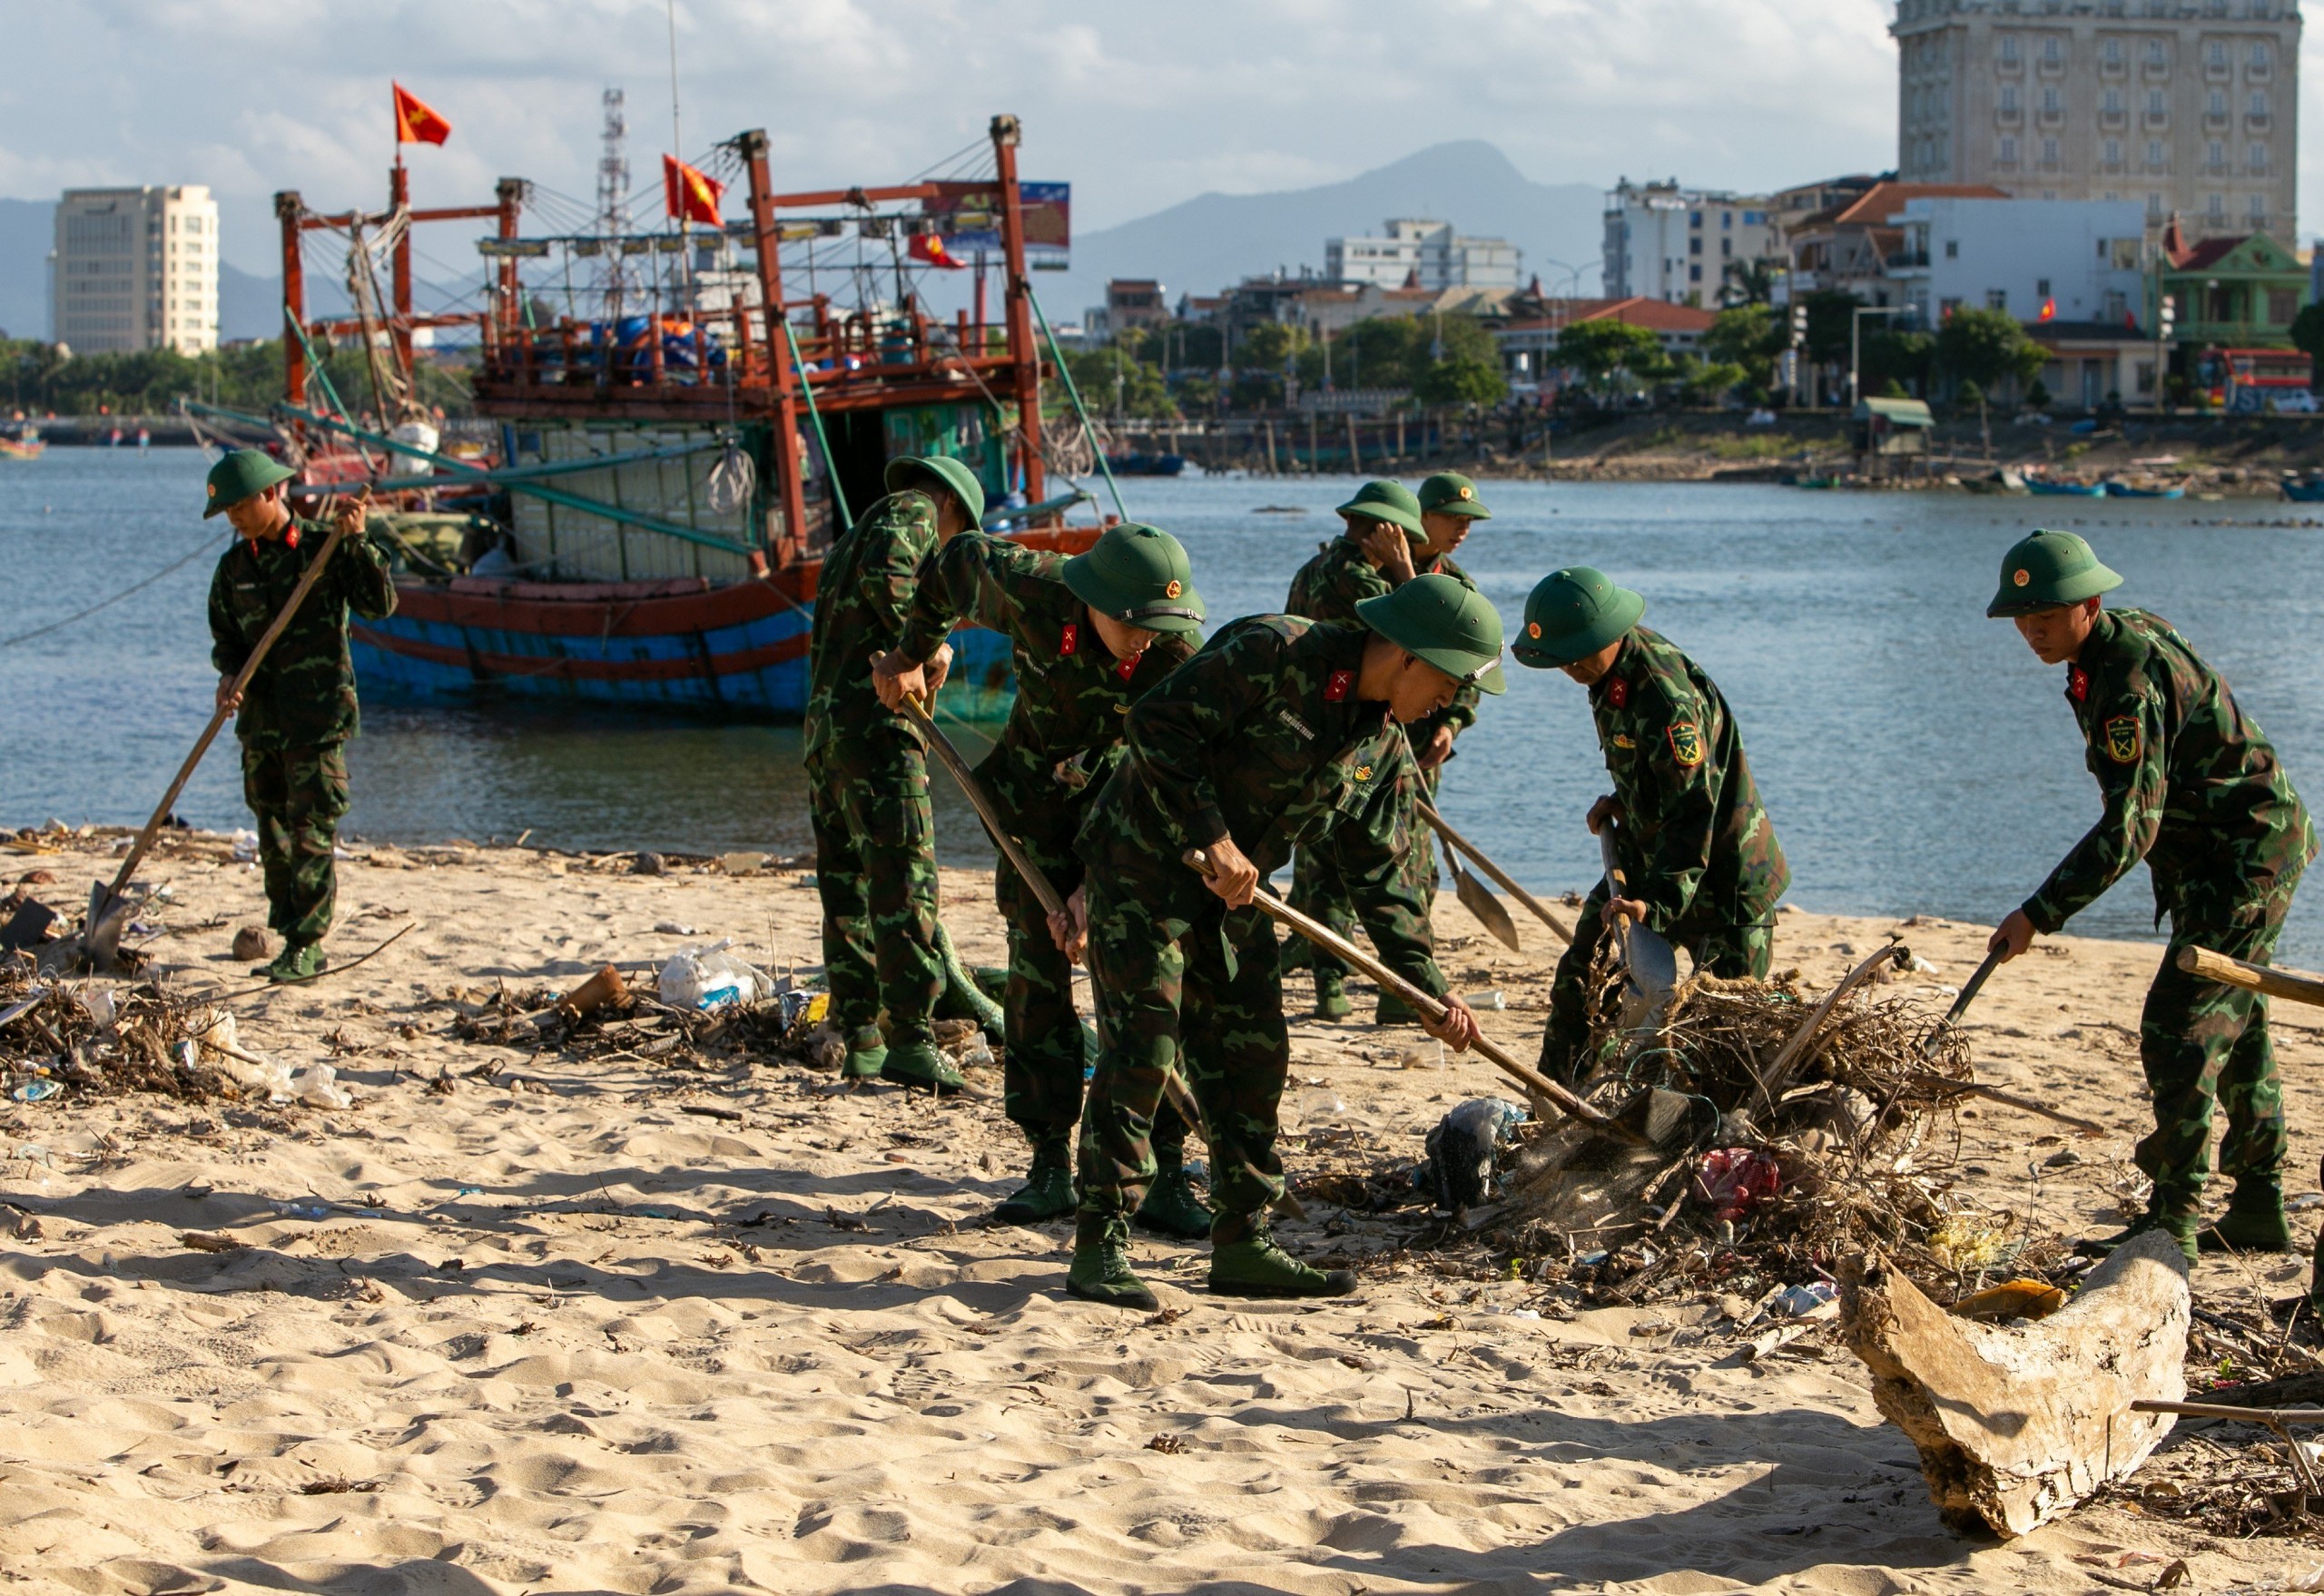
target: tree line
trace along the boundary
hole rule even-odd
[[[5,385],[8,414],[16,417],[156,416],[169,412],[180,397],[200,399],[229,409],[262,413],[282,395],[284,364],[281,340],[239,344],[192,356],[170,350],[77,355],[54,343],[0,339],[0,385]],[[323,352],[323,369],[342,403],[357,417],[379,411],[369,363],[359,347],[338,347]],[[456,415],[469,409],[468,373],[428,359],[415,360],[415,377],[421,402]],[[328,403],[318,391],[316,403]]]

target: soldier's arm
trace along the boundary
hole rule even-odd
[[[921,664],[932,657],[963,617],[1011,636],[1019,609],[1007,579],[1039,560],[1036,552],[1009,540],[969,531],[954,537],[921,566],[897,651],[909,660]]]
[[[228,597],[229,585],[222,560],[213,576],[208,601],[208,617],[212,641],[212,664],[222,676],[231,677],[239,672],[249,657],[251,641],[243,635]]]
[[[375,535],[366,532],[348,537],[334,556],[335,577],[345,603],[355,615],[369,620],[384,619],[394,612],[397,599],[389,555]]]
[[[1253,626],[1204,648],[1141,698],[1127,716],[1126,741],[1164,812],[1173,820],[1186,846],[1206,846],[1230,835],[1211,764],[1216,757],[1234,757],[1234,734],[1265,699],[1278,667],[1283,640],[1266,626]]]
[[[924,496],[898,495],[885,502],[876,525],[862,529],[872,537],[859,573],[857,596],[886,634],[899,634],[907,624],[921,568],[939,545],[933,506]]]
[[[2130,691],[2109,701],[2094,720],[2088,761],[2102,792],[2102,815],[2021,908],[2036,931],[2050,935],[2102,895],[2143,858],[2156,838],[2166,793],[2161,703],[2150,694]]]

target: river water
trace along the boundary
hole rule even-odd
[[[1649,597],[1648,621],[1699,659],[1727,694],[1794,874],[1793,901],[1819,911],[1994,920],[2028,893],[2098,813],[2059,672],[2040,667],[2009,625],[1983,617],[2004,549],[2037,523],[2081,529],[2129,580],[2115,598],[2167,615],[2230,679],[2312,803],[2324,803],[2324,533],[2299,507],[2250,500],[2207,504],[1814,492],[1768,486],[1484,484],[1493,509],[1459,557],[1513,629],[1533,581],[1561,564],[1594,564]],[[192,553],[198,557],[103,613],[0,652],[0,823],[142,822],[205,719],[212,688],[203,597],[223,524],[199,521],[203,461],[194,451],[57,449],[35,462],[0,462],[0,640],[68,616]],[[364,734],[351,746],[352,833],[390,841],[515,838],[568,847],[805,851],[810,842],[797,729],[660,722],[644,716],[366,704]],[[1441,803],[1449,818],[1533,890],[1585,887],[1597,867],[1581,814],[1607,784],[1581,689],[1561,675],[1514,666],[1449,770]],[[1122,482],[1130,511],[1182,537],[1214,619],[1279,606],[1293,570],[1333,531],[1346,480],[1210,478]],[[197,825],[245,825],[231,742],[208,759],[179,807]],[[2152,895],[2142,868],[2073,927],[2087,934],[2152,938]],[[2324,967],[2324,886],[2302,893],[2282,947],[2284,962]],[[990,858],[972,816],[939,775],[940,849],[953,861]]]

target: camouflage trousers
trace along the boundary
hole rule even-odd
[[[1590,1067],[1590,974],[1609,932],[1601,916],[1608,897],[1602,880],[1580,910],[1574,940],[1561,958],[1555,972],[1538,1069],[1551,1079],[1570,1086],[1587,1077]],[[1700,971],[1727,979],[1766,979],[1771,968],[1771,923],[1705,922],[1676,925],[1664,934],[1675,948],[1685,948]]]
[[[1127,871],[1092,864],[1087,881],[1089,933],[1088,951],[1101,1049],[1084,1113],[1078,1160],[1082,1212],[1112,1217],[1134,1213],[1157,1171],[1153,1145],[1167,1076],[1175,1068],[1183,1074],[1207,1127],[1214,1243],[1243,1239],[1284,1187],[1275,1145],[1278,1108],[1290,1059],[1273,924],[1255,908],[1231,911],[1173,859]]]
[[[334,857],[337,824],[350,806],[343,741],[277,749],[241,746],[245,798],[255,818],[261,866],[270,909],[269,926],[291,943],[320,943],[333,923],[336,890]]]
[[[1004,1102],[1006,1114],[1036,1144],[1068,1138],[1082,1115],[1085,1055],[1083,1034],[1073,1000],[1071,962],[1053,941],[1044,907],[1023,878],[1004,857],[996,862],[996,901],[1008,930],[1009,966],[1004,994]],[[1062,900],[1082,884],[1085,867],[1072,846],[1086,808],[1081,795],[1057,784],[1045,772],[1029,773],[1005,746],[980,764],[978,776],[1019,843]],[[1187,1126],[1167,1102],[1153,1122],[1153,1138],[1165,1165],[1180,1159]]]
[[[2288,1148],[2282,1101],[2263,997],[2241,988],[2214,982],[2179,970],[2176,960],[2182,946],[2200,946],[2248,962],[2269,963],[2298,882],[2295,876],[2261,902],[2225,917],[2172,914],[2172,935],[2143,1006],[2140,1053],[2155,1109],[2156,1128],[2134,1148],[2134,1162],[2155,1184],[2158,1203],[2192,1207],[2210,1173],[2210,1134],[2216,1104],[2228,1121],[2218,1156],[2220,1172],[2230,1176],[2278,1174]]]
[[[928,775],[921,748],[901,732],[867,730],[810,756],[811,821],[815,842],[825,968],[834,1025],[853,1043],[882,1030],[891,1047],[932,1042],[932,1014],[946,980],[936,942],[938,888]]]
[[[1437,879],[1431,832],[1419,818],[1417,805],[1422,797],[1433,798],[1441,768],[1423,772],[1417,766],[1405,738],[1396,737],[1393,767],[1375,784],[1370,800],[1355,823],[1367,840],[1383,845],[1400,846],[1398,877],[1419,903],[1432,901]],[[1350,868],[1334,844],[1345,832],[1339,828],[1295,851],[1289,902],[1347,940],[1354,940],[1360,919],[1349,882]],[[1312,968],[1319,982],[1347,976],[1349,966],[1337,956],[1294,936],[1285,946],[1288,958]],[[1373,934],[1375,949],[1384,952],[1394,943]]]

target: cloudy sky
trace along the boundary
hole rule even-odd
[[[1026,123],[1025,175],[1074,182],[1078,229],[1103,227],[1212,189],[1246,192],[1337,180],[1452,137],[1491,139],[1535,181],[1604,183],[1623,173],[1751,189],[1895,163],[1896,92],[1883,0],[675,0],[684,139],[694,151],[747,125],[770,131],[780,186],[901,179],[978,138],[993,110],[1015,111]],[[669,19],[663,0],[9,0],[10,71],[0,86],[0,197],[44,198],[71,184],[204,182],[227,205],[230,260],[269,271],[265,196],[286,186],[329,206],[375,199],[389,153],[389,81],[398,77],[456,123],[451,144],[413,155],[419,199],[488,198],[494,176],[519,174],[574,195],[591,192],[603,87],[627,91],[633,169],[644,178],[670,143]],[[2321,216],[2313,176],[2302,182],[2302,216]]]

